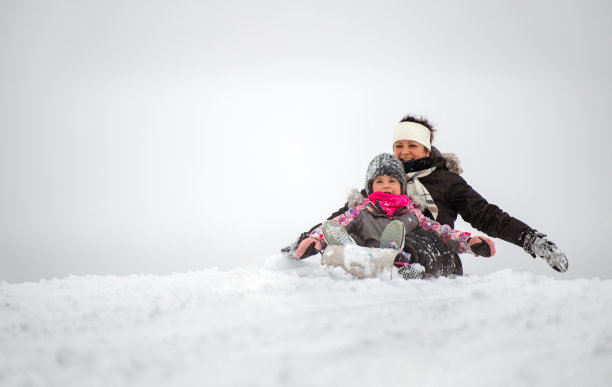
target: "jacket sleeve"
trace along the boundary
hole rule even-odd
[[[498,238],[522,247],[520,238],[522,234],[531,229],[528,225],[506,213],[497,206],[489,203],[477,192],[459,175],[456,175],[455,182],[451,185],[448,199],[452,206],[462,218],[476,229],[492,237]]]
[[[337,210],[337,211],[331,214],[327,219],[327,220],[331,220],[343,214],[349,210],[348,203],[345,203],[345,205]]]
[[[431,230],[437,233],[443,239],[452,240],[458,243],[460,252],[462,253],[468,251],[468,242],[471,236],[470,232],[464,232],[450,228],[450,226],[441,224],[427,217],[419,210],[415,208],[413,208],[408,211],[415,214],[419,221],[419,225],[424,229]]]
[[[352,222],[353,222],[362,211],[366,208],[366,204],[364,203],[350,208],[345,212],[337,216],[332,219],[344,227],[348,226]],[[321,225],[316,228],[310,232],[309,236],[317,239],[321,242],[321,246],[324,248],[326,245],[322,230],[322,226]]]

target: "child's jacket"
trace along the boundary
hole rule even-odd
[[[384,229],[392,220],[398,220],[403,223],[407,234],[420,227],[436,232],[448,244],[450,249],[456,252],[465,252],[467,248],[467,243],[470,237],[470,233],[454,230],[450,226],[441,224],[424,216],[422,212],[415,207],[408,198],[408,205],[397,209],[391,216],[387,215],[378,201],[374,202],[366,197],[362,203],[352,207],[348,211],[332,219],[346,229],[356,241],[358,245],[379,248],[381,236]],[[311,237],[318,238],[325,248],[325,244],[321,226],[310,233]]]

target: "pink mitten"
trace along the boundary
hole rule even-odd
[[[317,239],[312,237],[308,237],[301,242],[295,252],[296,257],[299,259],[303,259],[311,256],[322,250],[321,242]]]
[[[468,243],[469,248],[471,252],[475,254],[476,256],[491,257],[495,255],[495,244],[493,240],[489,238],[481,236],[471,237]]]

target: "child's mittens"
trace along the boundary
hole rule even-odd
[[[475,255],[478,256],[487,257],[491,257],[495,255],[495,244],[493,240],[489,238],[481,236],[471,237],[468,243],[469,250]]]
[[[321,242],[317,239],[312,237],[308,237],[301,242],[295,252],[295,256],[299,259],[303,259],[311,256],[317,253],[322,250]]]

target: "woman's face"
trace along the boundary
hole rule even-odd
[[[372,192],[381,192],[388,193],[396,195],[401,195],[401,183],[396,178],[389,176],[378,176],[373,179],[372,184]]]
[[[430,156],[430,151],[421,144],[417,142],[409,140],[400,140],[394,143],[393,150],[396,157],[403,161],[410,161]]]

